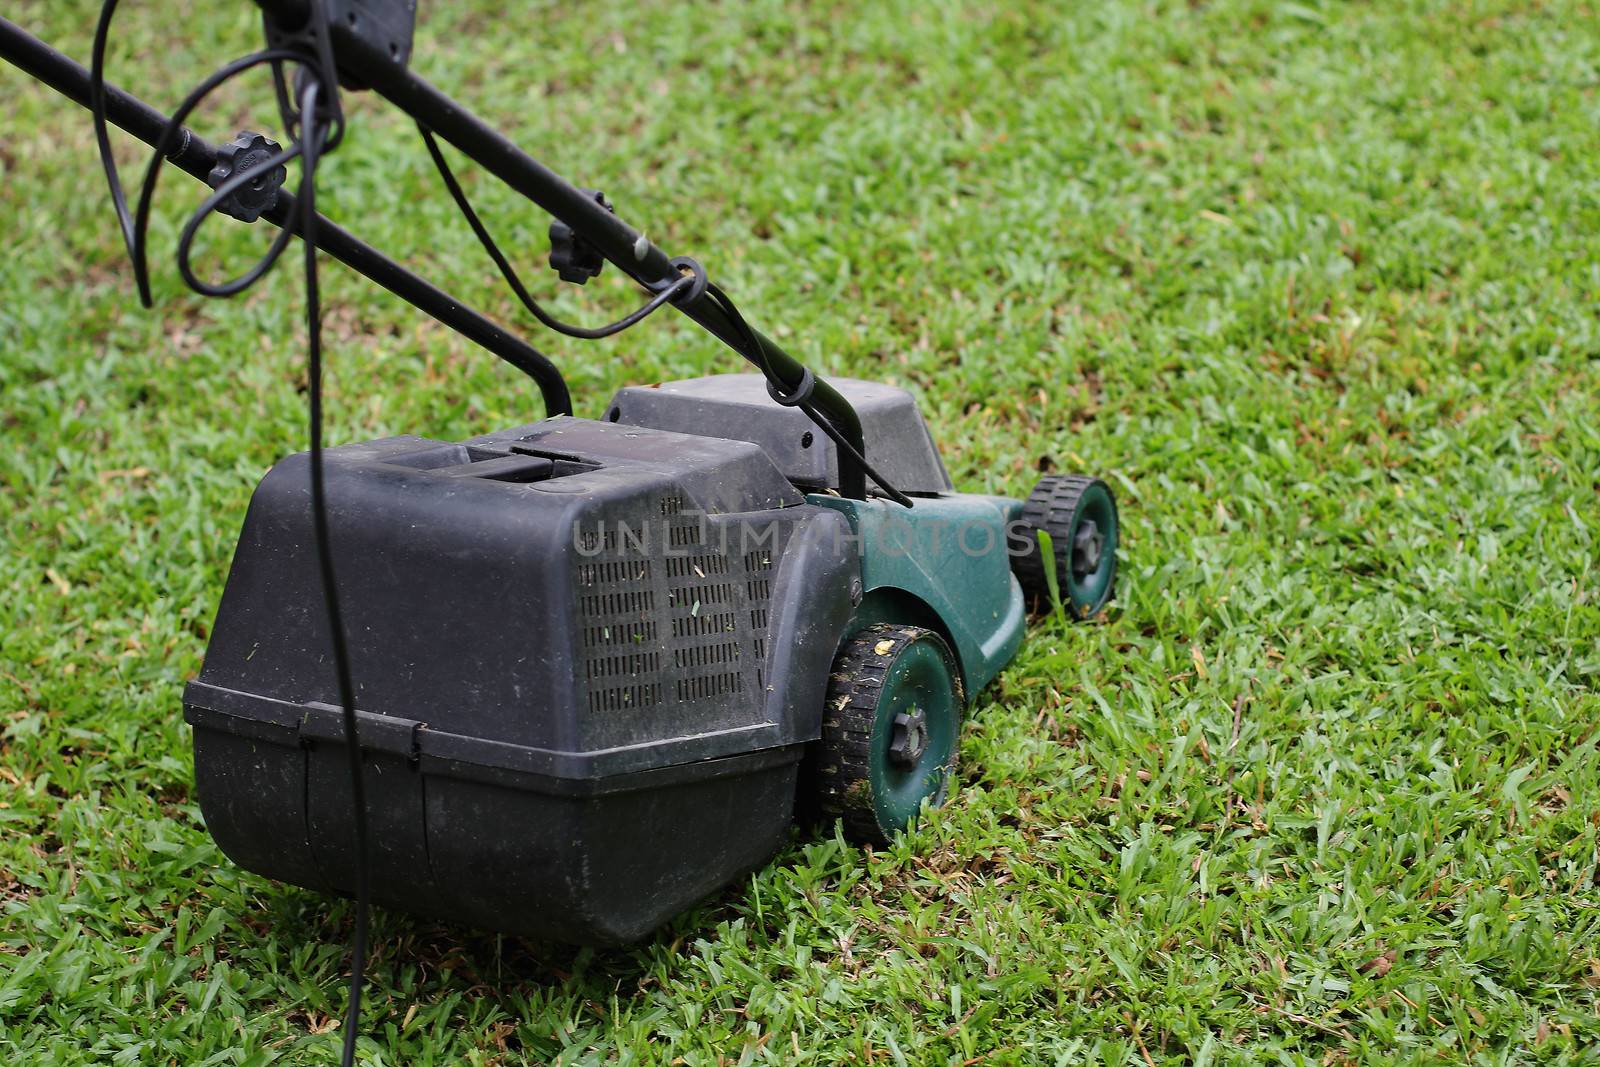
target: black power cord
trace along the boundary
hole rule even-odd
[[[135,234],[110,143],[106,108],[104,70],[105,53],[118,0],[104,0],[97,24],[92,47],[90,74],[90,107],[99,156],[109,186],[114,207],[127,251],[134,262],[135,280],[142,306],[152,306],[148,279],[138,258],[134,256]]]
[[[194,274],[190,262],[193,241],[202,223],[253,176],[245,169],[220,183],[182,227],[177,254],[179,272],[188,286],[205,296],[231,296],[251,286],[271,269],[296,231],[301,236],[306,300],[310,497],[314,540],[342,715],[352,794],[352,817],[357,853],[356,919],[351,945],[351,971],[341,1057],[343,1067],[354,1065],[368,947],[370,898],[367,810],[356,710],[356,697],[330,541],[324,463],[321,323],[316,234],[315,177],[320,160],[342,140],[344,126],[329,41],[325,7],[321,0],[310,0],[314,41],[319,42],[314,56],[283,48],[256,52],[225,65],[197,86],[165,125],[149,163],[135,214],[131,218],[109,144],[104,85],[104,54],[118,0],[103,0],[91,61],[91,109],[102,163],[123,236],[132,260],[141,303],[152,305],[145,245],[150,208],[163,159],[173,153],[187,116],[219,87],[255,67],[272,64],[280,114],[293,142],[261,164],[268,169],[298,158],[302,167],[297,197],[298,225],[286,224],[264,255],[240,276],[220,284],[207,283]],[[284,75],[285,64],[293,64],[298,72],[297,98],[291,103]]]
[[[321,127],[314,127],[312,136],[306,141],[299,198],[306,295],[308,356],[308,393],[312,511],[316,546],[342,710],[352,793],[352,811],[357,851],[357,909],[351,947],[351,970],[341,1061],[344,1067],[352,1067],[359,1028],[361,999],[368,946],[370,879],[366,798],[358,735],[354,687],[330,545],[324,479],[322,422],[320,290],[318,282],[314,174],[321,152]],[[301,117],[314,114],[320,81],[308,79],[302,97]]]
[[[691,272],[659,290],[647,303],[623,318],[599,328],[586,328],[568,324],[554,317],[531,296],[517,272],[487,230],[452,171],[431,130],[419,123],[421,137],[453,201],[514,294],[538,321],[557,332],[580,339],[597,339],[612,336],[632,327],[665,304],[684,294],[694,300],[696,287],[718,303],[740,332],[744,345],[742,353],[760,368],[775,399],[787,406],[799,407],[834,443],[841,453],[856,463],[882,490],[884,496],[909,509],[914,501],[894,487],[870,465],[845,436],[809,399],[813,379],[808,372],[801,396],[785,397],[785,385],[771,368],[764,345],[723,290],[704,278],[702,269],[691,260],[674,261]]]
[[[698,282],[694,273],[688,274],[664,287],[642,306],[626,316],[604,326],[593,328],[580,327],[562,321],[549,313],[529,293],[517,272],[489,233],[461,187],[443,154],[432,131],[419,123],[419,130],[426,147],[449,193],[486,252],[494,262],[508,286],[528,311],[543,325],[566,336],[582,339],[600,339],[615,335],[639,323],[668,302],[690,292]]]

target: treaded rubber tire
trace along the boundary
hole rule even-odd
[[[943,776],[937,788],[923,795],[938,807],[948,796],[956,769],[964,695],[954,657],[945,641],[935,631],[913,626],[879,624],[864,628],[843,642],[830,677],[817,752],[817,806],[826,824],[838,819],[848,840],[858,844],[885,845],[911,821],[885,820],[874,795],[872,769],[874,746],[882,746],[881,759],[890,740],[881,730],[880,705],[884,696],[884,684],[902,655],[917,644],[931,644],[942,657],[954,707],[948,758],[943,763]]]
[[[1050,475],[1041,478],[1023,505],[1019,520],[1027,535],[1027,548],[1012,558],[1012,567],[1030,607],[1035,610],[1047,610],[1052,606],[1044,560],[1036,532],[1042,530],[1050,535],[1062,600],[1075,619],[1089,618],[1114,596],[1117,517],[1114,495],[1102,480],[1082,475]],[[1086,497],[1102,491],[1109,500],[1112,531],[1110,567],[1103,589],[1084,599],[1074,596],[1072,567],[1073,535]]]

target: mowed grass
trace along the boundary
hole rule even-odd
[[[1600,20],[1591,2],[1412,2],[811,3],[503,5],[424,2],[416,67],[578,183],[599,187],[671,252],[697,255],[753,319],[822,370],[898,382],[917,391],[960,489],[1024,495],[1041,470],[1102,473],[1120,494],[1124,526],[1118,601],[1090,625],[1039,624],[1004,678],[980,695],[963,737],[964,787],[951,805],[882,852],[802,837],[764,868],[633,949],[597,952],[504,939],[379,912],[361,1057],[366,1064],[1580,1063],[1600,1061],[1600,604],[1600,256]],[[300,281],[290,268],[235,301],[205,302],[182,289],[169,253],[200,187],[169,172],[155,231],[157,311],[138,309],[83,111],[0,65],[0,522],[0,899],[0,1049],[7,1064],[325,1064],[335,1060],[352,906],[237,870],[208,839],[195,798],[179,690],[196,671],[252,484],[305,437]],[[340,268],[327,267],[330,438],[343,442],[408,431],[455,439],[543,414],[520,376]],[[507,321],[524,324],[438,185],[411,126],[373,100],[350,95],[351,137],[321,173],[328,213]],[[164,105],[260,36],[249,4],[127,3],[113,47],[114,80]],[[615,386],[734,368],[731,355],[685,322],[661,320],[593,346],[533,334],[569,371],[581,414],[597,414]],[[465,167],[481,209],[546,293],[544,217]],[[5,14],[85,58],[96,4],[21,0]],[[229,93],[196,122],[212,138],[275,126],[264,79]],[[611,275],[557,305],[593,322],[636,299]],[[238,266],[267,234],[222,223],[206,247]]]

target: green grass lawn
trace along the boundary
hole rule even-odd
[[[634,949],[599,952],[516,941],[378,912],[363,1062],[392,1065],[524,1063],[849,1064],[1600,1062],[1600,567],[1600,17],[1591,1],[1100,3],[636,3],[507,5],[425,1],[415,66],[579,184],[598,186],[671,252],[698,256],[756,323],[825,371],[891,380],[917,391],[959,489],[1024,495],[1041,470],[1102,473],[1120,494],[1124,527],[1118,601],[1090,625],[1041,624],[968,720],[961,794],[914,833],[882,852],[809,838]],[[196,802],[179,690],[197,668],[253,482],[305,437],[300,279],[288,264],[243,298],[207,303],[181,288],[170,249],[201,187],[169,172],[154,235],[157,311],[139,310],[83,112],[0,64],[0,902],[0,1054],[8,1064],[325,1064],[335,1059],[352,906],[237,870],[207,837]],[[515,372],[336,266],[325,273],[332,441],[414,432],[454,439],[541,416],[536,394]],[[320,174],[324,210],[508,322],[526,325],[440,188],[411,126],[373,100],[350,96],[351,137]],[[114,79],[163,106],[260,36],[248,3],[125,3],[113,49]],[[596,414],[615,386],[734,368],[731,354],[673,315],[592,346],[532,333],[568,370],[581,414]],[[479,207],[546,293],[544,218],[464,165]],[[19,0],[4,14],[86,59],[96,3]],[[277,132],[264,79],[222,97],[196,123],[217,140],[248,126]],[[556,305],[592,323],[636,300],[610,275]],[[238,266],[267,234],[221,223],[206,248]]]

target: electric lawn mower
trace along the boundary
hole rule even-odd
[[[200,803],[211,834],[235,863],[276,879],[480,927],[593,944],[635,940],[776,852],[800,809],[840,823],[851,840],[884,843],[952,789],[962,712],[1017,651],[1028,607],[1058,601],[1087,618],[1113,594],[1117,505],[1099,479],[1045,476],[1026,500],[957,493],[909,393],[865,380],[823,380],[750,325],[698,261],[672,257],[616,214],[604,195],[570,185],[408,69],[416,4],[405,0],[260,0],[268,48],[220,69],[169,118],[102,80],[114,0],[106,2],[89,71],[0,19],[0,54],[94,111],[110,185],[147,304],[144,230],[162,158],[213,186],[179,240],[179,270],[198,291],[230,296],[260,279],[294,233],[303,239],[309,299],[311,450],[278,463],[254,490],[200,675],[184,691]],[[446,187],[507,282],[538,321],[572,337],[610,336],[669,304],[735,350],[757,371],[622,388],[594,419],[574,417],[560,372],[538,351],[315,213],[315,166],[344,133],[339,89],[374,91],[414,118]],[[407,435],[322,449],[316,254],[320,248],[530,374],[542,393],[547,418],[457,442]],[[533,298],[466,199],[438,143],[445,141],[551,214],[549,263],[565,281],[583,284],[609,263],[643,287],[648,302],[618,322],[592,330],[560,322]],[[271,71],[288,149],[255,132],[213,147],[182,124],[215,86],[257,66]],[[188,248],[201,222],[215,212],[283,227],[267,256],[237,280],[219,285],[194,276]],[[156,147],[136,209],[128,211],[107,146],[108,119]],[[287,163],[299,160],[299,186],[286,188]]]

